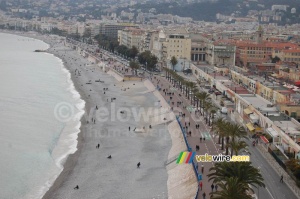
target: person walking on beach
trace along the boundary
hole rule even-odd
[[[139,162],[138,161],[137,168],[140,168],[141,163]]]
[[[283,175],[281,175],[280,182],[283,183]]]

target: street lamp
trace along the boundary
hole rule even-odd
[[[259,186],[257,187],[258,193],[257,199],[258,198],[259,199]],[[257,169],[259,170],[259,173],[261,173],[260,167],[261,168],[259,165]]]

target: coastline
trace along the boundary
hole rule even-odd
[[[80,130],[77,136],[77,150],[73,154],[69,154],[67,158],[64,160],[63,169],[60,174],[56,177],[53,184],[50,187],[48,191],[44,194],[43,199],[52,198],[63,198],[56,195],[60,190],[67,190],[64,188],[60,188],[66,183],[66,179],[70,177],[74,172],[75,167],[78,165],[80,156],[82,156],[83,150],[86,152],[86,148],[85,150],[84,147],[87,143],[83,135],[86,135],[90,133],[82,124],[86,123],[86,119],[83,115],[80,120],[81,122]],[[46,53],[49,53],[62,60],[65,69],[68,70],[71,75],[71,79],[77,92],[80,94],[80,98],[85,101],[85,110],[89,110],[92,109],[93,105],[91,105],[87,96],[86,90],[82,90],[82,82],[80,83],[77,78],[73,73],[72,70],[74,71],[74,67],[72,69],[63,57],[53,51],[51,42],[48,42],[49,38],[46,38],[42,35],[36,35],[36,36],[28,34],[20,34],[13,32],[4,32],[10,34],[15,34],[21,36],[28,37],[40,40],[48,44],[49,48],[46,51]],[[167,186],[167,171],[166,173],[164,182],[166,188]],[[88,60],[83,58],[77,53],[78,58],[84,60],[88,63]],[[112,75],[106,74],[105,75],[112,79],[116,79]],[[138,96],[132,97],[137,100],[142,101]],[[159,169],[166,170],[165,166],[160,167]],[[162,193],[168,195],[167,194],[167,190]],[[132,95],[136,95],[135,91]],[[166,150],[167,154],[170,150]],[[159,196],[161,193],[157,193]],[[143,83],[141,81],[141,86]],[[136,197],[139,198],[140,196]],[[153,94],[148,94],[151,95]]]
[[[62,184],[66,176],[68,176],[70,172],[74,169],[74,165],[75,166],[82,149],[83,141],[83,133],[84,129],[82,127],[83,119],[84,116],[82,115],[79,123],[80,127],[78,132],[76,142],[77,140],[77,147],[76,145],[77,150],[74,153],[66,154],[67,157],[63,157],[60,162],[60,163],[62,167],[62,171],[52,178],[50,179],[46,182],[45,183],[43,187],[41,184],[41,188],[48,191],[43,191],[42,198],[46,197],[46,198]],[[70,74],[70,78],[74,87],[76,91],[80,96],[80,100],[83,100],[86,107],[86,99],[83,99],[83,94],[82,92],[76,84],[76,81],[70,70],[70,69],[64,60],[64,58],[52,52],[48,51],[53,47],[53,43],[46,38],[42,35],[35,33],[37,35],[31,34],[22,34],[22,32],[9,31],[5,31],[1,30],[0,32],[2,33],[15,35],[30,38],[39,40],[47,44],[48,45],[47,49],[43,49],[43,53],[47,53],[52,55],[56,57],[62,61],[63,68]],[[50,187],[45,187],[48,182],[50,183]],[[49,181],[53,178],[52,185]]]
[[[73,153],[68,155],[64,161],[62,170],[55,179],[52,185],[49,186],[49,190],[44,194],[43,199],[62,198],[67,198],[65,197],[61,197],[61,192],[66,192],[66,190],[71,188],[66,188],[67,184],[71,184],[65,180],[69,179],[71,175],[74,175],[74,170],[77,165],[81,163],[80,157],[84,156],[87,150],[85,149],[88,142],[86,135],[92,133],[85,126],[86,118],[83,114],[80,121],[80,128],[77,137],[77,150]],[[66,62],[65,58],[57,53],[52,48],[53,43],[51,43],[51,39],[37,33],[32,33],[38,35],[22,34],[18,32],[3,32],[10,34],[15,34],[20,36],[32,38],[40,40],[48,44],[49,48],[45,51],[62,60],[64,68],[70,73],[70,77],[76,90],[80,94],[80,99],[85,102],[85,115],[89,109],[90,111],[93,106],[88,96],[86,90],[82,89],[82,84],[72,72],[72,67]],[[171,141],[167,150],[165,150],[166,154],[163,161],[165,162],[169,160],[171,155],[177,155],[178,150],[184,150],[184,146],[179,147],[174,152],[174,145],[177,141],[182,139],[181,135],[178,131],[178,125],[176,125],[170,129],[170,125],[174,126],[174,113],[163,114],[168,118],[169,122],[160,121],[157,123],[150,123],[158,126],[163,124],[166,128],[166,133],[169,135],[163,135],[165,139],[168,136]],[[177,187],[176,189],[170,185],[177,182],[178,175],[174,173],[174,166],[178,172],[191,171],[191,169],[186,167],[178,170],[179,167],[175,165],[169,166],[164,165],[160,167],[167,171],[167,176],[165,182],[166,190],[168,191],[157,193],[157,196],[162,195],[169,195],[171,197],[178,195]],[[148,94],[157,100],[157,98],[164,109],[169,107],[159,92],[152,92],[152,87],[154,86],[151,82],[145,83],[145,81],[140,83],[144,86],[143,93]],[[115,79],[120,82],[113,74],[107,73],[102,74],[110,77],[111,79]],[[75,51],[74,51],[79,59],[81,59],[89,63],[88,60],[82,57]],[[137,92],[134,92],[132,100],[138,100]],[[157,122],[158,115],[152,115],[156,118],[154,122]],[[101,71],[101,69],[97,67],[92,70],[97,70]],[[185,193],[181,196],[191,196]],[[137,197],[129,197],[132,198],[142,198],[139,196]],[[173,123],[168,125],[164,124],[171,122]],[[176,133],[171,133],[176,130]],[[118,197],[110,197],[113,198],[120,198]],[[184,183],[189,184],[192,182]],[[140,98],[139,101],[143,101]],[[162,136],[160,134],[156,136]],[[195,190],[189,190],[192,192]]]

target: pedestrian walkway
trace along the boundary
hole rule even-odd
[[[183,127],[188,127],[186,128],[187,136],[190,131],[192,136],[188,136],[187,139],[188,143],[194,152],[195,150],[198,155],[205,155],[206,153],[215,155],[221,153],[216,147],[209,128],[205,123],[200,117],[199,115],[196,115],[198,121],[194,121],[192,116],[191,118],[191,112],[193,115],[195,110],[190,103],[190,100],[186,99],[184,95],[180,91],[179,89],[174,89],[173,85],[164,78],[156,76],[156,79],[152,79],[152,81],[155,86],[159,85],[161,89],[160,92],[162,96],[166,99],[166,101],[174,102],[173,107],[177,107],[181,110],[182,114],[185,114],[185,117],[180,117],[180,121]],[[202,194],[205,192],[208,198],[211,191],[211,182],[208,181],[207,174],[209,173],[209,169],[214,165],[210,162],[205,162],[202,164],[198,164],[198,173],[202,174],[202,185],[203,183],[202,191],[199,192],[198,197],[202,199]],[[172,94],[174,91],[174,95],[171,95],[172,99],[170,99],[170,95],[166,95],[163,91],[164,89],[171,90],[172,87]],[[196,124],[200,125],[200,129],[196,129]],[[182,102],[184,103],[177,106],[177,102]],[[196,145],[199,145],[199,150],[196,151]],[[204,142],[204,138],[200,143],[200,137],[205,138]],[[178,110],[175,114],[179,115]],[[202,171],[202,166],[203,165],[203,174]],[[182,107],[186,106],[186,108]]]

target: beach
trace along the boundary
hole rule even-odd
[[[65,38],[57,36],[41,35],[33,32],[29,33],[9,32],[7,33],[38,39],[47,43],[51,46],[46,52],[54,55],[62,60],[64,65],[69,72],[73,83],[81,98],[85,103],[85,112],[81,119],[80,131],[78,137],[74,137],[74,132],[71,136],[77,141],[77,150],[66,158],[60,160],[58,164],[63,165],[62,172],[48,181],[45,186],[50,189],[44,194],[43,199],[57,198],[139,198],[167,198],[171,199],[194,198],[198,185],[194,173],[192,165],[179,165],[174,161],[181,151],[186,151],[186,147],[180,127],[175,118],[175,114],[170,109],[168,104],[150,80],[136,81],[123,81],[122,77],[109,68],[114,66],[107,66],[105,73],[101,63],[97,65],[90,59],[82,56],[80,51],[75,50],[72,46],[66,46]],[[62,110],[61,115],[55,115],[58,120],[72,118],[73,110],[79,108],[62,102],[57,106]],[[138,169],[137,163],[141,163]],[[62,113],[66,110],[70,112]],[[113,157],[108,160],[108,156]]]
[[[167,197],[167,181],[168,177],[165,164],[171,145],[171,141],[166,124],[153,125],[150,130],[151,122],[147,119],[136,117],[135,118],[133,112],[146,111],[160,108],[160,104],[155,96],[144,86],[143,82],[122,82],[105,73],[97,66],[92,64],[87,60],[82,57],[75,51],[65,47],[60,43],[53,43],[51,48],[47,51],[62,59],[67,69],[69,70],[76,89],[80,94],[82,99],[86,102],[85,107],[85,113],[81,120],[81,128],[78,137],[78,150],[73,154],[69,156],[64,165],[64,169],[50,189],[43,198],[139,198],[152,198],[164,196]],[[99,117],[97,113],[101,114],[102,109],[110,114],[106,117]],[[119,113],[123,110],[132,110],[132,114],[124,114]],[[76,185],[80,186],[78,190],[73,190]],[[136,168],[139,161],[141,164],[140,168]],[[102,82],[94,82],[99,79]],[[95,147],[100,144],[99,149]],[[115,98],[112,103],[111,98]],[[106,158],[111,155],[111,159]],[[150,113],[149,118],[153,117]]]

